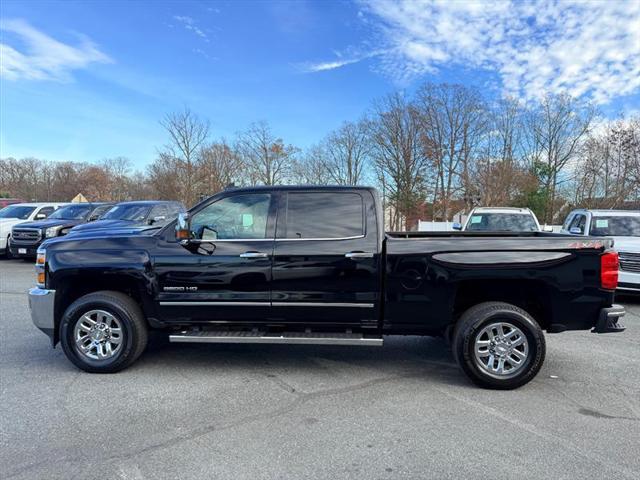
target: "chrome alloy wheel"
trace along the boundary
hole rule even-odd
[[[116,355],[122,347],[122,325],[119,319],[107,311],[101,310],[92,310],[82,315],[78,320],[74,328],[74,336],[76,349],[81,354],[92,360],[106,360],[110,359]]]
[[[475,339],[474,348],[475,358],[478,365],[489,374],[503,378],[513,376],[528,362],[529,348],[526,336],[518,327],[506,322],[499,322],[488,325],[479,332]]]

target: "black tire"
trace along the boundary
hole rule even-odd
[[[10,236],[7,236],[6,242],[5,257],[7,259],[12,259],[13,257],[9,247],[9,242]]]
[[[148,337],[148,327],[143,314],[138,304],[130,297],[123,293],[114,291],[100,291],[82,296],[70,305],[64,313],[60,326],[60,339],[63,351],[69,360],[80,369],[92,373],[115,373],[128,367],[141,355],[147,345]],[[83,315],[92,310],[106,311],[113,316],[121,323],[122,336],[120,349],[111,358],[95,360],[91,359],[79,352],[74,339],[74,328]]]
[[[463,313],[456,325],[453,337],[453,353],[457,363],[469,378],[476,384],[484,388],[508,390],[517,388],[531,381],[537,374],[543,365],[546,349],[544,334],[537,322],[524,310],[516,306],[502,302],[486,302],[474,306]],[[493,374],[486,369],[476,357],[475,352],[476,337],[481,336],[484,328],[497,322],[504,322],[519,328],[526,338],[528,354],[521,367],[519,366],[513,373]]]

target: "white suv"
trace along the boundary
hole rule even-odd
[[[612,237],[614,241],[614,249],[618,252],[620,263],[618,291],[640,292],[640,211],[622,210],[591,210],[582,209],[572,211],[565,220],[562,229],[562,233],[585,236],[587,235]]]
[[[0,255],[5,254],[10,257],[10,251],[8,247],[8,242],[11,232],[13,226],[24,222],[44,219],[60,207],[69,203],[58,203],[42,202],[40,203],[23,203],[10,205],[0,210]]]
[[[452,226],[455,230],[471,231],[502,232],[532,232],[541,231],[541,227],[534,213],[529,208],[499,207],[476,207],[470,212],[464,225],[464,227],[457,223]]]

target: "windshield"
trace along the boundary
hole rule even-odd
[[[23,220],[28,219],[29,215],[36,209],[32,206],[11,205],[0,210],[0,218],[15,218]]]
[[[117,205],[100,218],[102,220],[119,220],[142,221],[147,215],[151,207],[144,205],[138,205],[133,204],[129,205]]]
[[[48,217],[50,219],[67,219],[80,220],[85,218],[92,209],[92,205],[71,205],[64,207],[57,210]]]
[[[599,216],[593,218],[590,230],[590,235],[601,236],[640,236],[640,215],[636,216]]]
[[[523,232],[530,232],[539,231],[535,221],[531,215],[521,214],[497,213],[478,213],[472,215],[467,225],[466,230],[471,231],[500,231]]]

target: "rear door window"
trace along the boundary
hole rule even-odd
[[[287,203],[284,221],[278,220],[278,238],[299,239],[335,239],[359,237],[364,235],[364,210],[362,197],[358,193],[341,192],[303,193],[289,192],[287,196]]]

